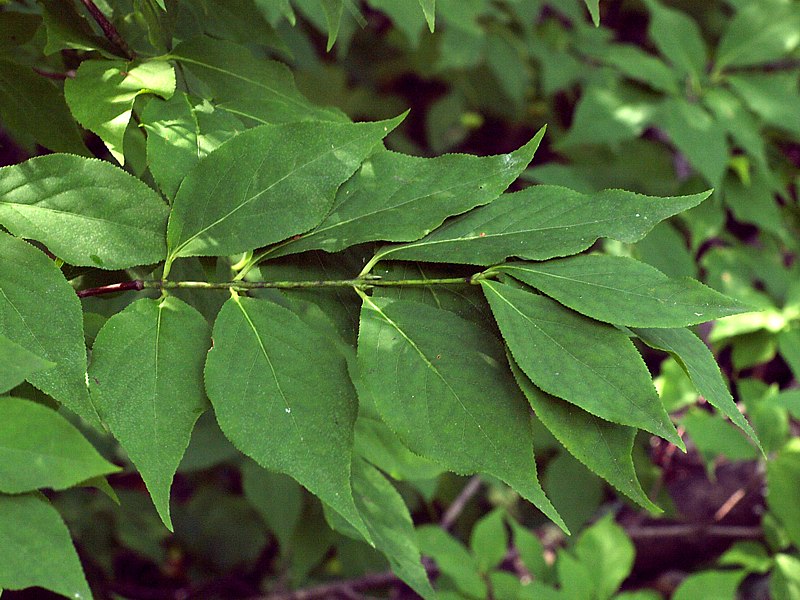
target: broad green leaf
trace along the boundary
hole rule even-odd
[[[0,394],[8,391],[20,384],[32,373],[56,367],[54,362],[46,360],[15,343],[3,335],[0,335]]]
[[[326,18],[328,35],[326,51],[330,52],[335,42],[338,35],[344,6],[343,0],[320,0]]]
[[[166,254],[165,235],[169,208],[151,188],[111,163],[64,154],[53,154],[34,158],[22,163],[0,169],[0,223],[16,235],[40,241],[57,256],[72,265],[119,269],[162,261]]]
[[[735,75],[726,75],[726,82],[737,93],[753,112],[770,124],[780,128],[800,135],[800,94],[798,90],[798,79],[793,69],[786,72],[777,71],[768,73],[744,71]]]
[[[43,253],[26,242],[0,231],[0,334],[41,357],[56,364],[54,368],[35,372],[28,375],[29,382],[95,426],[100,426],[100,420],[89,398],[86,381],[86,350],[84,341],[81,305],[73,289],[53,262]]]
[[[596,597],[595,594],[594,583],[588,566],[581,561],[577,559],[570,553],[563,549],[559,549],[557,553],[556,568],[561,585],[560,590],[561,596],[570,600],[592,600]],[[561,485],[569,486],[569,482],[565,482]]]
[[[711,600],[727,600],[735,598],[738,586],[747,574],[745,570],[722,571],[706,570],[691,575],[684,579],[675,591],[672,600],[696,600],[700,598]]]
[[[597,27],[599,27],[600,21],[599,0],[584,0],[587,8],[591,16],[593,24]]]
[[[8,496],[0,493],[0,589],[17,590],[35,586],[47,589],[76,600],[89,600],[93,597],[85,578],[81,564],[72,542],[69,532],[60,515],[45,498],[37,494]]]
[[[728,389],[714,357],[708,347],[695,335],[687,329],[647,329],[637,328],[632,331],[649,346],[669,352],[682,366],[700,394],[712,405],[746,433],[761,450],[760,443],[757,436],[736,405]]]
[[[377,153],[364,162],[357,174],[339,188],[333,206],[321,224],[304,236],[287,243],[273,256],[316,249],[334,252],[359,243],[376,240],[400,242],[417,240],[441,225],[447,217],[465,212],[477,206],[489,203],[500,195],[517,177],[530,161],[544,134],[543,128],[530,142],[513,153],[487,157],[451,154],[429,159],[386,151]]]
[[[800,485],[800,439],[792,438],[777,454],[773,459],[767,462],[767,504],[770,510],[780,521],[794,544],[800,543],[800,506],[795,500],[796,491]]]
[[[433,34],[435,27],[435,4],[436,0],[418,0],[423,12],[430,31]]]
[[[649,197],[619,190],[607,190],[594,194],[582,194],[562,187],[539,185],[511,194],[504,194],[491,203],[449,221],[421,240],[404,245],[387,247],[379,251],[374,260],[382,259],[411,260],[489,265],[500,262],[511,256],[532,260],[544,260],[578,253],[590,247],[598,238],[607,237],[630,243],[639,241],[660,221],[699,204],[709,196],[708,192],[689,196],[661,198]]]
[[[377,409],[388,426],[393,429],[413,452],[429,458],[458,473],[486,472],[502,479],[563,528],[563,523],[538,484],[532,444],[532,433],[526,404],[507,371],[501,346],[485,330],[447,311],[414,302],[364,296],[359,334],[358,357],[363,385],[373,398]]]
[[[33,38],[42,23],[42,19],[39,15],[22,12],[16,12],[7,9],[0,14],[0,52],[5,53],[11,50],[27,43]]]
[[[578,539],[574,549],[575,554],[586,569],[594,585],[594,597],[598,600],[605,600],[612,597],[622,583],[631,573],[634,564],[635,550],[633,543],[622,528],[608,514],[582,533]]]
[[[800,9],[796,4],[777,0],[760,0],[747,4],[739,9],[736,15],[730,22],[717,48],[715,66],[717,70],[732,66],[752,66],[780,58],[792,52],[800,43]]]
[[[0,59],[0,116],[5,127],[18,136],[21,136],[19,141],[26,144],[28,135],[39,145],[56,152],[70,152],[84,155],[88,153],[62,95],[52,83],[29,68]]]
[[[123,143],[125,131],[131,118],[134,101],[141,94],[155,94],[165,98],[171,97],[175,90],[176,82],[174,69],[168,62],[158,61],[131,63],[121,60],[85,60],[79,67],[74,78],[67,79],[65,83],[65,95],[68,106],[79,123],[100,137],[120,164],[125,162]]]
[[[353,463],[353,489],[355,501],[366,527],[375,543],[375,547],[386,556],[394,573],[408,585],[424,598],[428,599],[436,597],[421,561],[419,546],[411,517],[403,498],[387,479],[373,466],[361,459],[356,459]]]
[[[194,424],[207,406],[203,388],[203,368],[207,351],[211,344],[208,324],[198,311],[176,298],[168,296],[160,300],[140,299],[109,319],[97,335],[93,348],[89,377],[91,397],[100,415],[142,476],[160,516],[167,527],[172,530],[169,506],[170,489],[173,477],[189,443]]]
[[[769,589],[772,598],[783,600],[800,600],[800,560],[794,555],[780,553],[775,555],[774,561],[775,565],[771,575]]]
[[[175,198],[168,228],[169,261],[180,256],[228,255],[275,243],[308,230],[319,224],[332,206],[337,187],[352,175],[364,159],[401,120],[402,116],[392,120],[368,123],[327,123],[309,122],[259,126],[234,137],[201,160],[183,182]]]
[[[153,98],[144,109],[141,119],[147,134],[147,159],[150,170],[161,189],[169,198],[173,198],[185,176],[200,160],[228,139],[245,129],[243,124],[230,113],[215,109],[209,102],[198,101],[181,91],[168,100]]]
[[[243,297],[232,297],[222,308],[213,327],[213,348],[209,351],[205,372],[206,388],[221,428],[234,445],[264,468],[288,474],[337,511],[365,537],[370,539],[354,503],[350,486],[351,454],[357,403],[344,358],[325,336],[312,329],[291,311],[270,301]]]
[[[705,71],[707,56],[707,50],[698,24],[686,14],[678,10],[666,7],[655,0],[644,0],[647,6],[651,16],[649,27],[649,34],[662,54],[678,69],[697,78]]]
[[[637,46],[628,44],[613,44],[608,49],[606,54],[602,55],[600,59],[614,66],[622,73],[628,77],[644,83],[656,90],[675,95],[679,94],[678,78],[673,70],[658,58],[644,51]]]
[[[627,257],[591,254],[539,262],[514,262],[502,265],[498,269],[535,288],[573,310],[598,320],[618,324],[645,327],[682,327],[744,312],[750,309],[737,301],[727,297],[693,279],[671,279],[655,268]]]
[[[210,87],[215,105],[241,117],[248,118],[261,123],[279,123],[306,120],[347,122],[347,118],[340,110],[315,106],[297,91],[292,72],[282,63],[255,57],[248,48],[226,41],[203,37],[190,40],[177,45],[170,55]]]
[[[647,496],[640,485],[631,456],[637,429],[603,420],[576,406],[548,394],[537,388],[515,363],[511,362],[512,371],[519,385],[539,419],[571,454],[588,468],[632,500],[652,513],[662,512]]]
[[[690,408],[680,421],[706,464],[710,466],[720,456],[732,461],[758,460],[758,452],[738,428],[721,416],[696,408]]]
[[[504,516],[505,510],[497,508],[481,518],[475,523],[470,536],[470,548],[482,573],[487,573],[501,563],[508,549],[508,536],[505,526]]]
[[[89,479],[118,471],[118,467],[106,461],[80,432],[62,416],[55,411],[42,405],[26,400],[8,397],[0,399],[0,438],[2,442],[0,449],[0,492],[14,494],[28,492],[41,488],[66,489]]]
[[[746,540],[735,542],[718,560],[718,564],[724,566],[738,566],[742,567],[750,573],[767,573],[772,567],[772,560],[763,544],[757,541]]]
[[[458,588],[470,598],[485,598],[487,590],[485,582],[481,576],[476,561],[460,541],[453,537],[440,527],[435,525],[425,525],[417,529],[417,534],[423,554],[432,558],[436,563],[441,573],[453,581]]]
[[[661,403],[644,362],[634,346],[625,334],[611,326],[579,315],[548,298],[492,281],[482,280],[481,284],[504,338],[517,364],[536,386],[553,395],[564,399],[605,420],[646,430],[662,437],[683,449],[683,444]]]

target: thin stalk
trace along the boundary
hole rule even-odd
[[[111,22],[96,5],[93,0],[80,0],[92,17],[102,30],[106,38],[129,60],[134,60],[136,56],[132,49],[131,49],[115,27]]]

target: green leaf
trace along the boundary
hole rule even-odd
[[[170,489],[173,477],[189,443],[194,424],[207,406],[203,388],[203,367],[210,342],[210,331],[207,322],[194,308],[170,295],[160,300],[140,299],[109,319],[97,335],[93,348],[89,377],[91,397],[101,417],[141,474],[158,512],[166,526],[172,530],[169,506]]]
[[[691,575],[684,579],[675,591],[672,600],[695,600],[699,598],[704,598],[710,600],[726,600],[736,598],[736,591],[739,585],[746,575],[746,571],[741,570],[729,571],[721,571],[705,570]]]
[[[784,600],[800,600],[800,560],[796,556],[780,553],[775,555],[775,566],[771,574],[769,590],[772,598]]]
[[[244,130],[243,124],[230,113],[215,109],[211,104],[197,100],[182,92],[174,95],[167,101],[154,97],[144,109],[141,119],[147,134],[147,159],[149,168],[160,188],[169,198],[173,198],[187,173],[204,157],[228,139]]]
[[[700,339],[687,329],[643,329],[637,328],[632,331],[649,346],[669,352],[682,366],[700,394],[713,406],[740,428],[761,448],[758,438],[750,425],[736,406],[714,357],[710,350]]]
[[[612,597],[622,583],[630,574],[633,567],[635,552],[634,545],[623,529],[608,514],[583,532],[578,539],[574,549],[575,554],[586,569],[593,583],[594,597],[600,600],[605,600]]]
[[[22,163],[0,169],[0,223],[16,235],[40,241],[57,256],[72,265],[97,267],[114,270],[162,261],[166,254],[165,237],[168,207],[153,190],[121,169],[107,162],[70,155],[53,154],[34,158]]]
[[[169,262],[180,256],[228,255],[277,242],[316,227],[331,208],[337,187],[352,175],[364,159],[401,120],[402,116],[392,120],[368,123],[330,123],[307,122],[256,127],[234,137],[201,160],[187,176],[176,195],[168,228]]]
[[[29,135],[39,145],[56,152],[69,152],[85,155],[89,154],[59,90],[43,77],[32,70],[11,62],[0,60],[0,115],[4,125],[24,143]],[[41,115],[47,115],[46,119]]]
[[[12,389],[24,381],[31,373],[54,368],[56,364],[31,352],[0,334],[0,394]]]
[[[612,65],[626,76],[646,84],[658,91],[662,91],[672,95],[677,95],[680,90],[676,74],[669,66],[656,57],[644,51],[640,47],[629,44],[613,44],[608,48],[607,53],[598,58]]]
[[[43,10],[42,15],[47,34],[47,42],[44,49],[44,55],[50,55],[64,49],[83,50],[87,51],[98,50],[107,57],[114,57],[115,49],[107,39],[100,35],[95,34],[87,19],[77,11],[77,7],[72,3],[65,3],[60,0],[39,0]]]
[[[357,401],[348,374],[345,360],[327,338],[312,329],[291,311],[269,301],[235,296],[226,302],[218,315],[213,332],[214,345],[209,352],[205,372],[206,388],[221,428],[234,445],[265,468],[288,474],[337,511],[366,538],[370,539],[353,500],[350,484],[351,456]],[[265,435],[261,429],[267,423],[270,431]]]
[[[556,568],[561,586],[560,591],[562,597],[571,600],[593,600],[595,596],[594,584],[588,566],[574,557],[564,549],[559,549],[557,553]],[[569,486],[568,482],[562,482],[562,485]]]
[[[597,27],[599,27],[600,21],[599,0],[584,0],[587,8],[591,16],[593,24]]]
[[[796,5],[778,0],[761,0],[757,2],[751,2],[740,8],[729,24],[717,48],[715,66],[717,70],[732,66],[752,66],[778,59],[792,52],[800,43],[800,10]]]
[[[758,460],[758,452],[742,433],[729,422],[722,417],[697,408],[692,408],[682,417],[681,422],[707,465],[711,465],[720,456],[732,461]]]
[[[358,357],[363,384],[374,399],[375,405],[382,418],[413,452],[429,458],[458,473],[486,472],[502,479],[563,528],[563,523],[538,484],[528,408],[505,368],[502,349],[488,332],[450,312],[414,302],[364,296],[359,334]]]
[[[42,23],[41,17],[35,14],[20,12],[15,12],[7,9],[0,14],[0,52],[5,53],[20,46],[28,43],[34,36]]]
[[[569,403],[548,394],[537,388],[515,363],[511,361],[511,367],[518,384],[527,398],[536,415],[570,453],[588,468],[639,505],[651,512],[658,513],[662,510],[650,500],[640,485],[631,456],[637,429],[603,420]]]
[[[482,279],[481,284],[503,335],[517,364],[536,386],[551,394],[564,399],[605,420],[647,430],[683,448],[683,444],[661,403],[644,362],[632,343],[624,333],[610,326],[579,315],[548,298],[495,282]]]
[[[297,91],[292,72],[282,63],[255,57],[248,48],[226,41],[203,37],[184,42],[175,47],[169,57],[176,60],[210,87],[215,105],[241,117],[245,117],[261,123],[278,123],[308,120],[347,122],[347,117],[339,110],[315,106]]]
[[[27,377],[29,382],[95,426],[100,426],[100,420],[89,398],[86,382],[86,350],[84,342],[81,304],[74,291],[55,264],[43,253],[26,242],[0,231],[0,334],[45,359],[56,364],[55,368],[34,372]]]
[[[475,558],[481,573],[487,573],[501,563],[508,549],[508,535],[505,527],[504,510],[498,508],[479,519],[474,526],[470,536],[470,548]]]
[[[131,63],[121,60],[85,60],[79,67],[74,78],[67,79],[65,83],[65,96],[70,109],[79,123],[99,136],[120,164],[125,162],[123,143],[124,134],[131,117],[134,102],[139,94],[155,94],[165,98],[171,97],[175,90],[176,82],[174,68],[166,61]]]
[[[402,497],[387,479],[373,466],[361,459],[356,459],[353,463],[353,489],[356,505],[371,536],[376,548],[386,556],[394,573],[425,599],[436,597],[421,561],[419,545],[410,514]]]
[[[772,567],[772,560],[763,544],[756,541],[745,540],[736,542],[718,559],[718,564],[725,566],[741,566],[750,573],[755,573],[766,574]]]
[[[710,192],[680,197],[655,198],[618,190],[608,190],[594,194],[582,194],[562,187],[539,185],[511,194],[504,194],[490,204],[451,220],[421,240],[404,245],[387,247],[379,251],[373,261],[381,259],[411,260],[489,265],[500,262],[511,256],[532,260],[543,260],[577,253],[589,248],[599,237],[608,237],[629,243],[639,241],[660,221],[699,204],[709,196]]]
[[[767,462],[767,504],[770,510],[782,523],[789,537],[795,545],[800,543],[800,505],[794,500],[796,491],[800,485],[800,439],[792,437],[773,459]]]
[[[118,467],[106,461],[83,435],[61,415],[49,408],[31,401],[8,397],[0,399],[0,437],[3,441],[0,450],[0,492],[14,494],[27,492],[42,488],[61,490],[71,487],[91,478],[119,471]]]
[[[766,122],[779,128],[800,135],[800,96],[796,74],[791,70],[785,73],[780,71],[765,73],[744,71],[735,75],[728,75],[725,80],[731,88],[737,93],[753,112]]]
[[[418,0],[423,12],[430,31],[433,34],[435,27],[435,4],[436,0]]]
[[[278,541],[282,556],[288,556],[291,551],[292,539],[300,522],[303,505],[303,494],[301,486],[292,478],[283,474],[270,472],[262,468],[252,461],[248,460],[241,465],[243,493],[250,503],[258,512]]]
[[[534,580],[545,581],[549,580],[548,576],[549,566],[545,560],[545,550],[542,543],[533,531],[524,526],[511,517],[507,517],[507,521],[511,528],[513,536],[513,546],[517,551],[524,565],[530,573],[534,576]]]
[[[698,79],[704,73],[707,59],[707,50],[698,24],[683,12],[663,6],[655,0],[644,0],[651,15],[649,34],[662,54],[678,69]]]
[[[421,549],[424,555],[429,556],[435,561],[441,573],[451,579],[459,589],[471,598],[486,598],[486,584],[480,575],[476,561],[460,541],[450,535],[440,527],[435,525],[426,525],[416,529]]]
[[[76,600],[91,600],[92,596],[68,530],[58,513],[45,498],[37,494],[9,496],[0,494],[0,589],[17,590],[35,586],[44,588]]]
[[[325,16],[327,23],[328,37],[326,51],[330,52],[337,38],[341,21],[344,5],[342,0],[320,0]]]
[[[502,265],[498,269],[535,288],[575,311],[601,321],[632,326],[651,327],[682,327],[744,312],[750,309],[734,299],[729,298],[693,279],[671,279],[653,267],[628,257],[591,254],[540,262],[514,262]]]
[[[513,153],[488,157],[452,154],[429,159],[386,151],[377,153],[364,162],[357,174],[339,188],[333,206],[321,224],[301,238],[289,242],[271,256],[317,249],[334,252],[359,243],[376,240],[400,242],[417,240],[442,224],[447,217],[466,212],[475,207],[491,202],[506,189],[529,163],[544,134],[542,128],[530,142]]]

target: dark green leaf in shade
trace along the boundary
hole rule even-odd
[[[684,12],[664,6],[656,0],[644,0],[647,6],[651,16],[649,27],[649,34],[659,50],[677,69],[698,79],[705,71],[707,56],[707,50],[698,24]]]
[[[514,262],[502,265],[499,269],[548,295],[569,308],[600,321],[639,327],[683,327],[751,310],[741,303],[689,278],[671,279],[655,268],[627,257],[591,254],[539,262]]]
[[[633,543],[622,528],[608,514],[589,528],[583,531],[575,544],[574,551],[576,556],[586,569],[593,583],[594,591],[594,597],[600,600],[606,600],[612,597],[626,578],[630,575],[634,565],[635,549]]]
[[[282,556],[288,556],[291,551],[291,542],[300,521],[303,507],[303,494],[302,487],[292,478],[284,474],[267,471],[252,461],[248,460],[241,465],[243,493],[250,503],[258,512],[278,541]]]
[[[669,352],[680,363],[699,393],[712,405],[746,433],[756,444],[761,449],[760,443],[757,436],[736,405],[728,389],[714,357],[708,347],[695,335],[687,329],[647,329],[637,328],[632,331],[647,344],[655,348]]]
[[[80,432],[62,416],[48,407],[26,400],[8,397],[0,399],[0,438],[2,442],[0,449],[0,492],[14,494],[28,492],[41,488],[62,490],[92,478],[118,471],[118,467],[106,461]]]
[[[578,253],[590,247],[598,238],[607,237],[630,243],[639,241],[660,221],[697,205],[709,196],[710,192],[680,197],[656,198],[619,190],[607,190],[594,194],[582,194],[562,187],[539,185],[515,193],[502,195],[490,204],[449,221],[421,240],[400,246],[390,246],[379,251],[374,260],[391,259],[490,265],[512,256],[532,260],[544,260]]]
[[[0,115],[4,125],[13,135],[21,136],[18,141],[26,145],[28,135],[38,144],[55,152],[70,152],[84,155],[88,153],[62,95],[52,83],[29,68],[4,60],[0,60]]]
[[[482,517],[475,523],[470,536],[470,548],[482,573],[487,573],[499,565],[505,556],[508,549],[508,536],[505,526],[504,516],[505,510],[497,508]]]
[[[464,545],[440,527],[435,525],[425,525],[417,529],[417,534],[423,554],[432,558],[436,563],[442,575],[453,581],[459,590],[471,598],[486,598],[486,584],[481,575],[476,561]]]
[[[248,48],[226,41],[203,37],[184,42],[175,47],[170,56],[176,60],[210,87],[215,105],[241,117],[248,118],[261,123],[280,123],[306,120],[347,122],[347,118],[340,110],[316,106],[300,94],[295,84],[292,72],[282,63],[255,57]]]
[[[361,459],[356,459],[353,463],[353,492],[357,507],[377,549],[386,556],[394,573],[425,599],[435,598],[435,594],[428,580],[427,574],[421,562],[420,551],[412,520],[407,507],[402,497],[387,479],[372,465]]]
[[[423,12],[430,31],[432,33],[434,32],[435,24],[435,4],[436,0],[418,0]]]
[[[327,23],[327,28],[328,34],[326,51],[330,52],[335,42],[338,35],[344,7],[343,0],[320,0],[325,16]]]
[[[767,504],[770,510],[780,521],[793,544],[800,544],[800,506],[796,501],[796,491],[800,485],[800,439],[792,438],[784,447],[780,449],[775,458],[767,462]]]
[[[600,19],[599,0],[584,0],[587,8],[591,16],[593,24],[598,27],[600,23]]]
[[[0,335],[0,394],[4,393],[20,384],[33,372],[51,369],[57,366],[53,362],[46,360],[15,343],[3,335]]]
[[[54,368],[30,373],[27,378],[29,382],[95,426],[100,426],[100,420],[89,398],[86,380],[86,350],[84,341],[81,305],[73,289],[67,282],[61,272],[46,255],[26,242],[0,232],[0,334],[41,357],[56,364]]]
[[[72,265],[117,269],[160,262],[166,255],[165,233],[169,209],[159,196],[145,184],[109,162],[62,154],[50,154],[0,169],[0,223],[15,235],[40,241],[57,256]]]
[[[110,42],[104,37],[95,33],[86,18],[78,12],[77,6],[72,3],[66,3],[60,0],[38,0],[42,8],[42,14],[47,36],[47,40],[44,50],[44,55],[50,55],[65,49],[92,51],[97,50],[106,57],[114,58],[116,50]]]
[[[159,300],[139,299],[109,319],[97,335],[93,348],[89,377],[91,397],[100,415],[142,476],[158,512],[166,526],[172,530],[169,506],[170,489],[173,477],[189,443],[194,424],[208,405],[203,390],[203,368],[210,341],[210,329],[205,319],[195,309],[174,297],[169,296]]]
[[[358,346],[358,358],[363,384],[373,398],[377,409],[388,426],[395,431],[412,451],[437,462],[458,473],[486,472],[502,479],[563,528],[564,524],[538,484],[533,451],[531,426],[526,403],[507,371],[501,346],[485,330],[449,312],[419,303],[364,296]]]
[[[58,513],[45,498],[37,494],[8,496],[0,494],[0,589],[17,590],[35,586],[47,589],[75,600],[92,600],[92,595],[85,578],[81,564],[72,542],[69,531]]]
[[[649,511],[657,513],[662,511],[651,501],[643,490],[637,476],[631,455],[637,429],[603,420],[572,404],[550,395],[536,387],[515,363],[511,362],[512,371],[520,387],[540,420],[569,452],[589,469],[601,477],[618,490]]]
[[[245,129],[243,125],[233,114],[216,109],[207,102],[197,100],[180,91],[167,100],[153,98],[147,105],[142,113],[141,120],[147,135],[147,160],[150,170],[162,191],[170,198],[174,197],[180,184],[188,172],[205,156],[228,139]]]
[[[351,455],[357,403],[344,358],[325,336],[312,329],[291,311],[270,301],[243,297],[235,297],[226,302],[218,315],[213,332],[214,344],[208,355],[205,371],[206,388],[222,431],[245,454],[267,469],[288,474],[333,508],[369,540],[369,536],[354,503],[350,485]]]
[[[27,43],[33,38],[42,23],[42,18],[38,15],[30,13],[18,12],[6,9],[4,12],[0,13],[0,52],[5,53],[11,50]]]
[[[305,235],[284,245],[273,256],[316,249],[334,252],[359,243],[376,240],[397,242],[414,241],[429,233],[450,216],[463,213],[477,206],[489,203],[500,195],[528,165],[544,134],[544,128],[529,142],[513,153],[487,157],[452,154],[430,159],[410,156],[388,151],[377,153],[365,161],[356,175],[339,188],[332,208],[320,225]]]
[[[68,78],[65,83],[65,95],[68,106],[79,123],[100,137],[120,164],[125,162],[123,143],[124,134],[131,117],[134,102],[139,94],[155,94],[165,98],[171,97],[175,90],[176,82],[174,68],[167,61],[154,61],[139,63],[131,63],[121,60],[114,61],[93,59],[82,62],[74,78]]]
[[[536,386],[551,394],[564,399],[605,420],[646,430],[662,437],[683,449],[683,444],[661,403],[644,362],[631,341],[625,334],[609,325],[589,319],[571,311],[551,299],[496,282],[482,280],[481,284],[506,342],[517,364]]]
[[[168,228],[169,260],[182,256],[227,255],[274,243],[308,230],[319,224],[332,206],[337,187],[352,175],[361,163],[390,131],[400,123],[402,116],[388,121],[361,123],[306,122],[256,127],[234,137],[201,160],[183,182],[176,196]]]

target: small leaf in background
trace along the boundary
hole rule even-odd
[[[210,87],[215,106],[258,123],[279,123],[306,120],[347,122],[348,118],[340,110],[315,106],[298,91],[292,73],[287,66],[280,62],[256,58],[248,48],[228,41],[200,37],[183,42],[175,47],[169,56],[176,60]]]
[[[66,49],[90,51],[97,50],[106,57],[115,57],[115,48],[106,38],[94,32],[89,22],[78,10],[75,4],[62,2],[61,0],[40,0],[43,10],[42,16],[46,31],[47,42],[44,49],[44,55],[50,55]]]
[[[30,401],[8,397],[0,399],[0,437],[3,441],[0,451],[0,492],[14,494],[28,492],[41,488],[62,490],[92,478],[118,471],[118,467],[106,461],[83,435],[63,417],[52,409]]]
[[[566,400],[601,418],[617,423],[647,430],[683,448],[683,444],[661,403],[644,362],[632,343],[624,333],[610,326],[579,315],[548,298],[495,282],[482,280],[481,284],[503,335],[515,361],[536,386],[553,395]]]
[[[600,17],[599,0],[584,0],[587,8],[591,16],[593,24],[597,27],[599,27],[600,21]]]
[[[607,53],[598,57],[603,61],[612,65],[628,77],[646,84],[655,90],[665,92],[672,95],[677,95],[680,90],[676,73],[666,64],[658,58],[644,51],[637,46],[629,44],[613,44],[608,48]]]
[[[79,67],[74,78],[67,79],[65,83],[65,95],[68,106],[79,123],[100,137],[120,164],[125,162],[123,138],[131,116],[134,102],[139,94],[155,94],[165,98],[171,97],[177,86],[173,67],[165,61],[154,61],[135,64],[124,61],[86,60]]]
[[[540,262],[514,262],[502,265],[498,269],[535,288],[573,310],[601,321],[639,327],[682,327],[752,310],[691,278],[671,279],[653,267],[627,257],[592,254]]]
[[[470,598],[485,598],[487,591],[486,584],[480,574],[478,565],[475,559],[461,542],[436,525],[425,525],[417,528],[417,535],[422,553],[435,561],[442,575],[454,583],[456,587]]]
[[[435,24],[435,4],[436,0],[418,0],[419,3],[422,9],[427,23],[430,31],[432,34],[434,32]]]
[[[50,154],[0,169],[0,223],[16,235],[40,241],[59,258],[72,265],[96,267],[113,270],[160,262],[166,255],[165,233],[169,209],[159,196],[145,184],[121,169],[107,162],[64,154]]]
[[[478,520],[472,530],[470,537],[470,550],[475,558],[481,573],[487,573],[501,563],[508,549],[508,536],[505,526],[504,509],[495,509]]]
[[[622,528],[616,523],[610,515],[607,515],[582,532],[577,541],[574,548],[575,555],[581,562],[586,569],[593,583],[595,597],[599,600],[605,600],[612,597],[626,578],[630,575],[634,564],[635,550],[633,543]]]
[[[288,474],[337,511],[369,541],[369,536],[354,504],[350,482],[350,468],[357,403],[344,358],[325,336],[310,327],[291,311],[267,300],[234,297],[225,303],[216,320],[213,333],[214,344],[208,355],[205,371],[206,388],[222,430],[238,449],[265,468]]]
[[[712,405],[746,433],[756,444],[761,449],[760,441],[750,425],[739,410],[729,391],[714,357],[706,345],[688,329],[633,329],[634,333],[647,344],[652,347],[669,352],[682,366],[700,394]]]
[[[697,79],[705,72],[707,56],[707,50],[698,24],[686,14],[678,10],[664,6],[655,0],[644,0],[651,16],[649,34],[659,50],[675,67]]]
[[[20,384],[33,372],[51,369],[57,366],[53,362],[46,360],[15,343],[3,335],[0,335],[0,394],[8,391]]]
[[[758,458],[758,452],[736,428],[728,421],[699,409],[690,409],[681,420],[687,432],[708,466],[718,457],[722,456],[731,461],[754,460]]]
[[[766,122],[779,128],[800,135],[800,96],[796,74],[791,69],[787,72],[776,71],[767,73],[744,71],[726,76],[726,82],[754,113]]]
[[[800,328],[795,328],[782,331],[778,336],[778,347],[781,355],[792,371],[796,379],[800,380]]]
[[[794,437],[778,452],[776,458],[767,462],[767,504],[770,510],[780,521],[794,544],[800,544],[800,506],[796,501],[796,491],[800,485],[800,439]]]
[[[507,521],[511,528],[513,545],[527,570],[533,575],[534,580],[545,581],[549,581],[551,577],[550,568],[545,559],[545,550],[543,545],[539,538],[529,529],[512,518],[508,516]]]
[[[183,182],[176,196],[169,224],[167,237],[171,259],[181,256],[221,256],[249,250],[277,242],[315,227],[332,207],[337,188],[354,173],[363,160],[371,153],[384,137],[402,121],[403,116],[387,121],[360,123],[305,122],[279,125],[265,125],[251,129],[231,139],[201,160]]]
[[[547,462],[542,479],[542,484],[545,491],[559,510],[565,522],[571,531],[580,531],[599,510],[603,501],[605,489],[602,481],[591,472],[580,462],[566,452],[561,452]]]
[[[796,556],[780,553],[775,555],[774,561],[775,565],[771,574],[769,590],[772,598],[783,600],[796,600],[800,599],[800,561]]]
[[[532,140],[515,152],[498,156],[480,157],[469,155],[450,154],[430,159],[405,155],[388,151],[378,152],[366,160],[356,174],[338,189],[332,208],[320,225],[296,241],[289,242],[271,256],[319,248],[332,253],[359,243],[376,240],[399,242],[419,239],[440,225],[447,217],[463,213],[477,206],[489,203],[500,195],[518,176],[530,162],[544,134],[543,128]]]
[[[598,238],[607,237],[629,243],[639,241],[660,221],[698,204],[708,197],[709,193],[678,197],[660,198],[644,196],[619,190],[607,190],[594,194],[582,194],[562,187],[537,185],[515,193],[502,195],[491,203],[449,221],[421,240],[400,246],[390,246],[380,250],[375,257],[393,260],[410,260],[488,265],[500,262],[511,256],[532,260],[544,260],[578,253],[590,247]]]
[[[748,540],[736,541],[718,560],[719,564],[725,566],[737,566],[742,567],[749,573],[766,573],[773,567],[773,561],[764,545],[760,542]]]
[[[540,420],[564,447],[583,464],[610,484],[649,511],[657,513],[661,510],[650,501],[639,483],[631,457],[636,429],[605,421],[578,407],[546,393],[535,386],[513,361],[511,367],[517,382]]]
[[[342,0],[320,0],[325,16],[327,23],[328,37],[326,51],[330,52],[337,38],[341,21],[344,5]]]
[[[207,407],[203,386],[203,367],[210,342],[210,328],[200,313],[177,298],[169,296],[159,300],[141,298],[110,318],[99,332],[94,343],[89,374],[91,397],[100,415],[142,476],[158,512],[166,526],[172,530],[169,505],[170,491],[174,475],[189,443],[194,424]]]
[[[9,496],[0,493],[0,589],[17,590],[35,586],[47,589],[76,600],[91,600],[93,596],[86,581],[81,564],[72,542],[69,532],[60,515],[43,496],[32,494]]]
[[[248,460],[241,465],[243,493],[250,503],[257,511],[276,538],[279,544],[282,557],[291,554],[291,543],[300,520],[303,507],[303,492],[301,486],[292,478],[284,474],[267,471],[252,461]]]
[[[504,368],[504,356],[500,347],[485,330],[446,311],[415,302],[364,296],[359,333],[358,357],[362,380],[383,419],[412,451],[460,473],[486,472],[502,479],[554,521],[560,524],[560,518],[538,485],[527,405]]]
[[[727,600],[736,597],[736,590],[748,572],[742,570],[726,571],[718,571],[708,570],[690,575],[684,579],[675,591],[672,600],[697,600],[698,598]]]
[[[147,160],[150,170],[162,191],[170,198],[174,197],[181,182],[194,165],[228,139],[244,130],[244,125],[232,114],[215,108],[208,102],[198,100],[180,91],[167,100],[153,98],[142,111],[141,120],[147,135]]]
[[[567,551],[563,549],[557,550],[556,568],[560,585],[560,595],[564,598],[571,600],[593,600],[595,597],[594,582],[587,566]]]
[[[27,379],[35,387],[48,394],[91,424],[100,428],[100,420],[89,398],[86,382],[86,350],[84,342],[81,305],[74,291],[51,259],[28,243],[0,231],[0,334],[41,357],[55,364],[55,368],[33,372]]]

